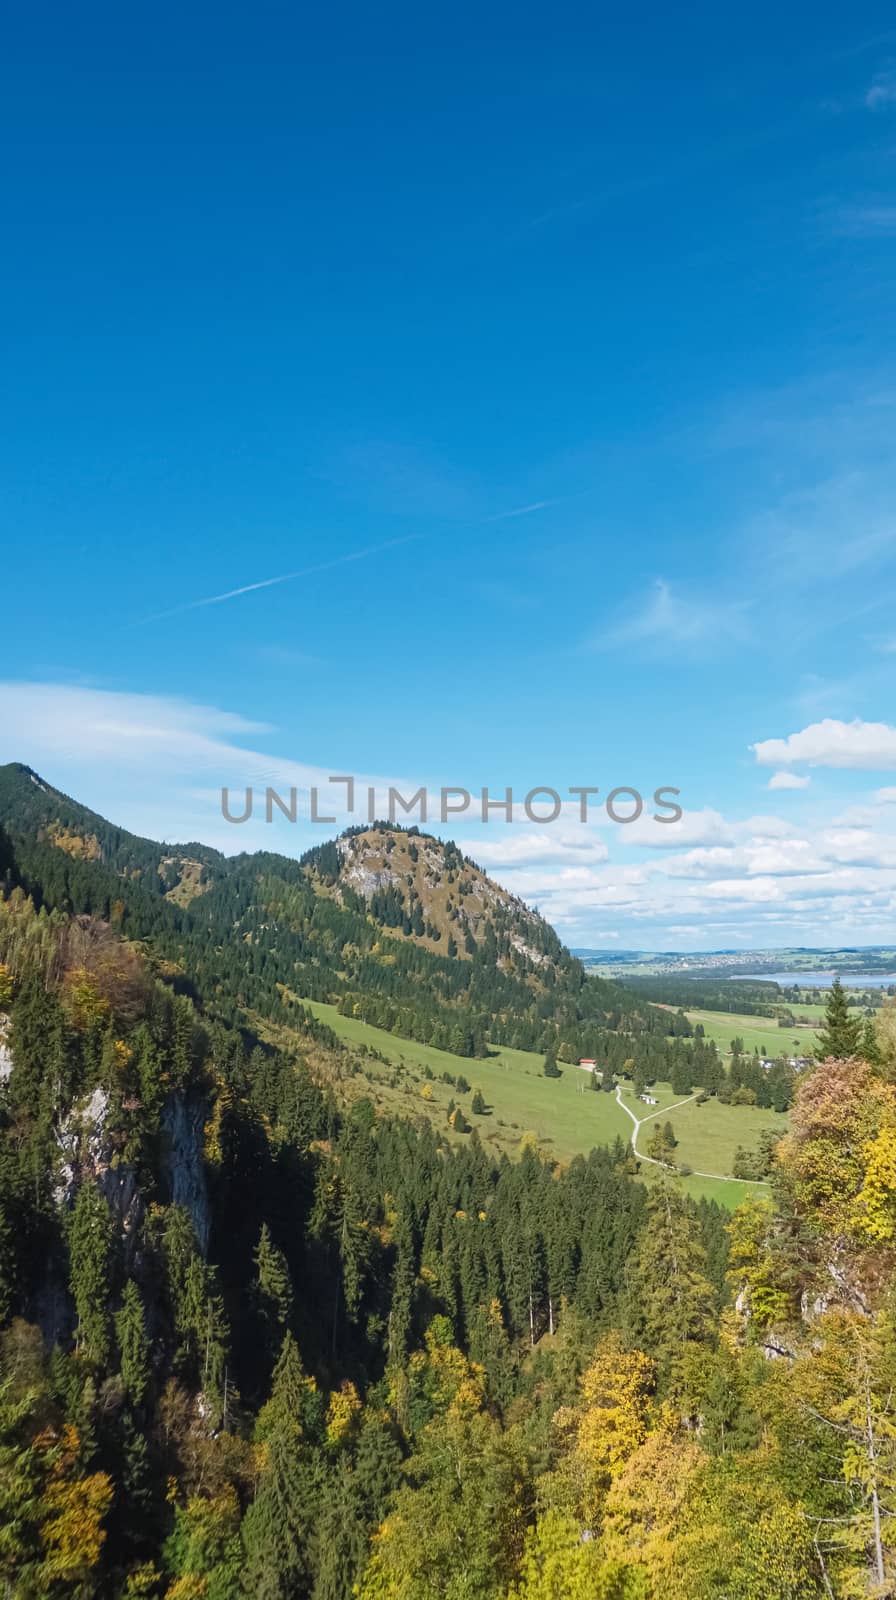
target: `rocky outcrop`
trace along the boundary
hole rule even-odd
[[[60,1210],[70,1209],[84,1179],[96,1182],[117,1221],[126,1258],[132,1257],[145,1211],[134,1164],[121,1160],[122,1133],[115,1121],[109,1092],[100,1086],[74,1105],[58,1126],[56,1136],[59,1154],[54,1189],[55,1202]],[[206,1254],[210,1231],[210,1212],[203,1160],[203,1136],[208,1107],[202,1097],[173,1094],[167,1099],[161,1114],[160,1180],[165,1199],[188,1210],[201,1252]]]
[[[12,1056],[8,1041],[9,1026],[10,1020],[9,1016],[5,1013],[0,1012],[0,1085],[8,1081],[12,1068]]]
[[[75,1103],[59,1124],[56,1135],[60,1158],[54,1188],[54,1198],[59,1209],[68,1209],[73,1203],[80,1185],[86,1178],[95,1181],[116,1219],[126,1261],[132,1261],[145,1208],[138,1184],[136,1167],[120,1158],[121,1135],[113,1120],[109,1093],[99,1085],[90,1095]]]
[[[203,1156],[204,1128],[208,1113],[207,1103],[199,1096],[177,1095],[170,1096],[162,1110],[161,1121],[162,1143],[162,1177],[169,1201],[185,1208],[190,1215],[202,1255],[207,1253],[211,1222]]]
[[[548,957],[534,948],[517,935],[512,935],[510,941],[513,948],[527,960],[537,967],[548,965]]]

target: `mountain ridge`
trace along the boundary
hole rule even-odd
[[[273,1021],[288,1024],[290,1009],[305,999],[338,1004],[376,1025],[464,1055],[486,1054],[489,1040],[528,1049],[587,1053],[590,1033],[615,1027],[621,1017],[640,1008],[620,986],[587,975],[543,917],[493,881],[452,842],[386,822],[351,830],[296,859],[265,851],[228,857],[208,846],[162,844],[128,832],[61,792],[26,765],[0,767],[0,823],[9,834],[21,882],[35,899],[66,912],[86,913],[116,925],[127,937],[150,941],[167,961],[181,964],[228,1023],[259,1009]]]

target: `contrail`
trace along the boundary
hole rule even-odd
[[[415,534],[394,539],[300,569],[245,585],[219,594],[190,601],[141,619],[145,623],[153,622],[196,609],[218,604],[243,595],[332,569],[342,565],[367,558],[395,547],[419,540],[421,535]]]
[[[512,509],[495,514],[485,519],[488,522],[495,522],[528,515],[562,502],[568,496],[559,498],[542,500],[517,508]]]

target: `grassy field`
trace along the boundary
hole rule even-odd
[[[541,1055],[500,1047],[488,1060],[472,1060],[391,1035],[358,1020],[341,1016],[335,1007],[317,1002],[302,1002],[346,1043],[376,1051],[387,1061],[365,1060],[364,1071],[376,1101],[387,1111],[409,1117],[430,1116],[436,1123],[444,1121],[451,1098],[461,1105],[483,1141],[496,1155],[517,1153],[524,1134],[533,1134],[544,1151],[564,1161],[621,1137],[628,1144],[634,1126],[613,1095],[592,1090],[590,1076],[573,1065],[564,1067],[558,1080],[543,1077]],[[721,1106],[711,1101],[698,1108],[693,1101],[670,1117],[680,1142],[678,1159],[701,1171],[718,1175],[728,1173],[737,1144],[753,1147],[759,1132],[770,1126],[783,1131],[784,1119],[770,1112]],[[705,1196],[733,1208],[758,1187],[723,1178],[694,1176],[680,1180],[694,1198]],[[470,1109],[473,1092],[462,1095],[439,1079],[443,1072],[464,1076],[473,1089],[482,1090],[488,1114],[474,1117]],[[676,1100],[668,1084],[653,1088],[661,1110]],[[629,1104],[638,1116],[650,1111],[623,1088]],[[645,1181],[654,1182],[658,1171],[644,1164],[641,1170]],[[652,1126],[649,1122],[638,1138],[642,1154]],[[425,1078],[427,1066],[434,1077]]]
[[[824,1002],[806,1001],[794,1002],[790,1008],[795,1015],[808,1017],[815,1021],[820,1021],[824,1018],[826,1007]],[[864,1017],[865,1013],[864,1007],[854,1004],[853,999],[850,999],[850,1009],[853,1015],[860,1015]]]
[[[813,1028],[779,1028],[777,1019],[705,1010],[693,1010],[686,1013],[692,1023],[702,1023],[706,1039],[714,1040],[722,1056],[730,1052],[731,1040],[735,1037],[742,1039],[746,1051],[751,1054],[757,1045],[761,1054],[771,1056],[810,1053],[816,1041],[818,1032]]]
[[[758,1108],[727,1106],[712,1098],[701,1105],[695,1096],[682,1105],[668,1084],[653,1085],[648,1092],[657,1098],[658,1106],[651,1107],[639,1102],[631,1087],[623,1085],[621,1089],[622,1098],[636,1116],[651,1118],[638,1133],[638,1150],[643,1155],[656,1123],[671,1122],[678,1144],[675,1154],[676,1160],[704,1173],[723,1175],[730,1172],[737,1147],[756,1148],[760,1134],[770,1130],[782,1135],[786,1127],[786,1115]]]
[[[564,1160],[600,1144],[611,1143],[619,1133],[627,1142],[632,1125],[611,1094],[592,1092],[589,1075],[569,1065],[558,1080],[543,1077],[541,1055],[500,1047],[486,1060],[468,1059],[386,1033],[358,1020],[341,1016],[334,1006],[303,1001],[319,1020],[327,1023],[344,1041],[373,1049],[406,1069],[402,1079],[393,1087],[391,1071],[372,1061],[364,1070],[376,1083],[378,1097],[389,1109],[416,1116],[442,1107],[443,1113],[454,1097],[487,1145],[510,1152],[525,1132],[532,1132],[545,1150]],[[452,1086],[439,1081],[445,1071],[465,1077],[473,1090],[480,1088],[490,1112],[477,1118],[470,1113],[471,1094],[459,1095]],[[427,1066],[435,1076],[428,1081],[420,1071]],[[431,1092],[432,1100],[423,1098],[424,1086]]]

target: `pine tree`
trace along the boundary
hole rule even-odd
[[[124,1290],[121,1309],[115,1316],[115,1331],[120,1353],[122,1382],[133,1404],[139,1406],[144,1398],[149,1378],[149,1348],[145,1325],[142,1301],[138,1287],[133,1279],[129,1279]]]
[[[882,1066],[882,1056],[878,1040],[874,1019],[870,1016],[865,1019],[862,1031],[862,1035],[859,1053],[865,1061],[874,1066]]]
[[[685,1059],[677,1057],[672,1068],[671,1086],[676,1096],[684,1096],[690,1094],[692,1089],[691,1068]]]
[[[665,1367],[684,1353],[687,1343],[705,1341],[711,1328],[714,1297],[707,1275],[706,1259],[699,1222],[684,1196],[668,1180],[657,1183],[647,1201],[647,1220],[636,1252],[627,1269],[629,1323],[638,1341]]]
[[[274,1334],[278,1346],[292,1314],[293,1298],[292,1284],[288,1266],[283,1252],[273,1244],[266,1222],[262,1227],[258,1245],[255,1254],[257,1277],[257,1293],[263,1319]]]
[[[254,1499],[243,1520],[242,1535],[246,1558],[244,1580],[247,1591],[264,1600],[275,1600],[308,1592],[309,1548],[315,1523],[314,1464],[303,1443],[303,1411],[314,1392],[313,1383],[305,1376],[293,1335],[287,1332],[274,1374],[271,1396],[259,1416],[256,1435],[263,1448],[264,1465]]]
[[[69,1233],[70,1287],[78,1319],[77,1334],[78,1346],[88,1358],[99,1366],[106,1365],[110,1349],[108,1299],[112,1248],[111,1218],[107,1204],[95,1183],[84,1182],[79,1190],[72,1214]]]
[[[847,1059],[860,1053],[862,1037],[862,1018],[850,1016],[847,996],[837,975],[831,987],[825,1007],[825,1024],[818,1037],[815,1053],[819,1060],[824,1060],[832,1057],[836,1059]]]
[[[474,1092],[471,1103],[471,1110],[473,1114],[480,1115],[484,1115],[486,1110],[486,1104],[483,1096],[481,1090],[477,1088]]]
[[[410,1329],[413,1298],[416,1281],[416,1273],[413,1231],[405,1214],[401,1214],[396,1223],[394,1240],[396,1251],[395,1265],[392,1279],[391,1302],[388,1324],[388,1357],[391,1364],[400,1364],[405,1356]]]

